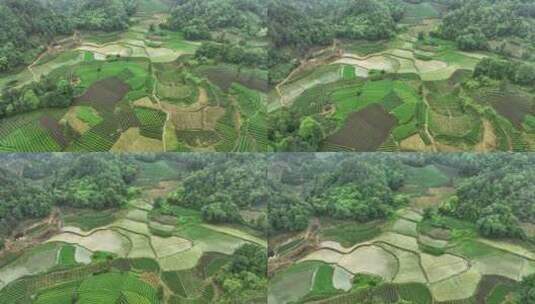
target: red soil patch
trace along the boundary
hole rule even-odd
[[[375,151],[388,137],[392,128],[396,125],[396,118],[390,114],[381,106],[377,104],[373,104],[360,111],[350,114],[344,126],[335,133],[327,138],[326,141],[333,144],[350,148],[356,151]]]

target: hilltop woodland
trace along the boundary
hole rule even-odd
[[[21,170],[28,178],[15,173],[4,167],[0,168],[2,176],[2,186],[0,190],[3,198],[0,205],[0,223],[4,238],[22,221],[28,219],[42,218],[48,215],[54,206],[60,206],[101,210],[120,207],[124,205],[128,196],[128,186],[135,178],[137,170],[135,166],[118,157],[111,155],[96,155],[86,154],[78,157],[66,156],[54,156],[47,159],[32,160],[32,156],[28,156],[27,163],[23,164]],[[42,183],[31,182],[33,177],[44,179]]]
[[[166,197],[159,200],[158,210],[164,214],[172,214],[175,207],[189,208],[200,211],[204,220],[213,223],[224,223],[247,224],[261,231],[266,229],[266,217],[258,217],[252,222],[246,222],[240,215],[239,210],[266,206],[273,194],[273,190],[266,178],[268,167],[265,157],[253,155],[245,156],[230,156],[222,157],[218,163],[203,163],[184,179],[180,186]]]

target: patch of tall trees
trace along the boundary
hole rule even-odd
[[[514,299],[520,303],[535,303],[535,274],[534,274],[524,277],[520,284],[520,286],[515,292],[516,299]]]
[[[508,156],[502,154],[487,157],[486,163],[491,162],[490,166],[485,165],[485,161],[480,163],[480,172],[472,177],[465,180],[457,186],[456,194],[441,205],[440,211],[446,214],[450,214],[462,219],[476,223],[480,233],[487,237],[504,238],[508,237],[517,238],[524,238],[525,234],[520,227],[520,222],[535,223],[535,190],[532,185],[532,181],[535,176],[535,170],[532,169],[533,157],[525,155]]]
[[[266,179],[267,171],[267,165],[264,158],[260,156],[247,155],[241,156],[237,155],[233,156],[226,156],[204,157],[204,165],[202,169],[192,172],[183,180],[182,185],[167,197],[167,203],[173,205],[200,210],[204,220],[217,223],[239,223],[243,221],[238,211],[244,208],[257,207],[267,204],[271,196],[271,188]]]
[[[184,32],[187,39],[209,39],[211,36],[211,31],[218,31],[222,29],[236,29],[249,36],[253,36],[258,35],[265,26],[267,11],[266,1],[246,0],[206,0],[202,1],[192,0],[182,0],[177,3],[166,23],[162,25],[163,27]]]
[[[50,77],[44,77],[38,82],[34,82],[21,88],[15,88],[5,87],[0,97],[0,119],[5,117],[42,108],[51,108],[66,107],[71,105],[74,99],[74,89],[70,82],[64,79],[60,79],[56,81]]]
[[[200,60],[211,59],[222,62],[229,63],[258,68],[262,68],[267,66],[267,54],[265,50],[259,49],[247,48],[243,46],[226,42],[222,43],[207,41],[209,42],[203,42],[200,47],[196,50],[195,57]]]
[[[267,253],[264,247],[254,244],[244,244],[235,251],[230,262],[221,269],[215,276],[215,283],[219,285],[225,292],[221,296],[220,303],[247,303],[258,296],[265,296],[265,291],[267,287]]]
[[[395,193],[403,184],[405,176],[401,163],[393,158],[382,156],[345,156],[347,157],[332,156],[325,158],[316,158],[310,159],[298,166],[292,165],[293,160],[282,162],[290,168],[280,172],[281,185],[289,182],[281,182],[290,178],[308,190],[300,196],[283,193],[271,199],[268,209],[270,229],[270,234],[279,231],[292,231],[301,230],[307,227],[311,216],[328,217],[347,220],[354,220],[362,222],[389,217],[396,208],[406,203],[406,198]],[[283,190],[285,186],[280,186]],[[290,174],[291,178],[286,175]]]
[[[485,58],[479,62],[476,66],[473,74],[475,78],[482,77],[486,77],[497,80],[507,80],[520,85],[535,86],[535,65],[531,63],[517,62],[492,58]]]
[[[275,143],[275,148],[277,151],[292,152],[302,152],[307,151],[311,152],[318,151],[321,142],[325,136],[325,132],[319,122],[313,116],[307,116],[300,120],[300,115],[293,110],[289,109],[282,109],[277,111],[268,116],[269,123],[268,126],[268,138]]]
[[[488,48],[487,40],[497,39],[507,37],[517,37],[532,43],[535,41],[535,4],[533,1],[519,0],[468,0],[466,1],[460,1],[449,7],[451,10],[444,18],[438,30],[438,34],[442,37],[447,39],[456,41],[459,47],[464,50],[484,50]]]
[[[393,37],[397,30],[396,23],[402,18],[405,11],[405,2],[397,0],[337,0],[333,1],[303,0],[293,0],[289,1],[273,0],[270,5],[268,11],[268,37],[272,46],[269,53],[270,83],[277,83],[285,77],[296,63],[295,58],[304,56],[315,47],[327,46],[331,44],[334,38],[345,39],[352,39],[381,40]]]
[[[63,170],[60,170],[56,175],[52,185],[55,200],[58,205],[69,206],[79,208],[104,209],[109,208],[120,207],[126,202],[128,193],[128,186],[136,177],[138,170],[137,166],[132,163],[115,155],[107,154],[93,153],[79,156]]]
[[[0,235],[5,236],[19,221],[30,218],[37,218],[46,216],[50,212],[53,202],[53,198],[49,191],[45,191],[42,187],[34,185],[30,183],[13,172],[0,167]]]

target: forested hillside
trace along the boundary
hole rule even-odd
[[[439,210],[445,214],[452,214],[460,218],[476,222],[479,230],[482,234],[491,237],[515,237],[524,238],[525,234],[520,227],[520,222],[535,223],[535,204],[533,200],[535,193],[532,183],[535,173],[531,165],[534,160],[532,156],[519,156],[503,160],[498,157],[489,157],[491,162],[479,162],[479,173],[463,182],[457,187],[456,195],[443,203]]]
[[[365,222],[376,219],[383,219],[391,215],[395,209],[405,203],[405,198],[394,193],[403,185],[405,175],[401,163],[388,157],[367,155],[342,158],[332,157],[325,159],[310,159],[300,165],[292,164],[292,160],[285,161],[284,165],[290,167],[280,173],[280,182],[294,184],[305,184],[307,189],[304,197],[298,198],[292,195],[282,195],[271,200],[269,217],[271,233],[299,230],[306,228],[309,220],[312,216],[327,217]]]
[[[53,201],[51,193],[38,186],[32,185],[14,173],[4,168],[0,168],[0,182],[2,186],[0,188],[0,237],[4,237],[13,227],[19,221],[29,218],[36,218],[45,216],[50,212]]]
[[[456,41],[460,48],[466,50],[481,50],[491,49],[489,42],[494,40],[515,37],[523,40],[533,45],[535,38],[535,2],[528,0],[471,0],[461,2],[453,6],[451,11],[446,15],[438,29],[438,34],[444,38]],[[528,58],[533,55],[526,52],[523,57]]]
[[[171,206],[178,206],[200,210],[204,219],[210,222],[244,223],[244,220],[239,213],[240,209],[265,206],[273,195],[273,189],[266,178],[268,167],[264,157],[251,156],[229,156],[222,159],[214,158],[214,163],[204,162],[202,167],[188,175],[177,189],[169,194],[165,202]]]
[[[476,223],[478,231],[484,236],[496,238],[508,237],[525,238],[525,234],[520,227],[521,223],[535,223],[535,205],[532,199],[535,195],[532,183],[535,171],[530,168],[534,160],[531,155],[520,155],[516,156],[503,154],[474,156],[469,154],[450,155],[434,155],[410,154],[396,158],[381,154],[346,157],[308,158],[304,162],[288,159],[281,161],[282,167],[273,169],[277,174],[276,184],[281,194],[271,201],[269,217],[271,232],[300,230],[307,227],[309,219],[314,216],[353,220],[363,223],[376,219],[384,219],[392,216],[395,210],[407,204],[408,197],[401,190],[407,183],[411,183],[412,168],[422,168],[436,163],[456,169],[461,176],[455,186],[455,195],[443,200],[440,205],[426,211],[438,226],[442,220],[439,216],[451,216]],[[287,189],[300,189],[300,195],[288,194]]]
[[[16,169],[17,174],[9,168],[0,167],[1,180],[0,193],[2,198],[0,202],[0,224],[3,228],[3,234],[7,234],[18,225],[14,224],[25,219],[44,217],[50,213],[52,206],[64,206],[102,210],[108,208],[119,207],[124,204],[127,198],[129,185],[136,177],[137,167],[123,158],[111,154],[107,155],[89,154],[73,158],[70,154],[59,157],[46,156],[41,159],[34,157],[19,160]]]

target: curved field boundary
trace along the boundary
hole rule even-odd
[[[254,236],[249,234],[245,232],[241,232],[244,234],[240,234],[239,232],[233,233],[233,231],[225,229],[225,227],[219,228],[217,226],[206,224],[201,224],[201,226],[210,229],[219,233],[222,233],[232,237],[240,239],[249,242],[255,243],[264,247],[267,247],[267,241]]]
[[[129,236],[121,232],[120,230],[123,230],[133,234],[140,235],[146,237],[149,245],[154,255],[154,257],[158,257],[158,256],[154,247],[152,244],[150,237],[144,234],[127,229],[120,227],[118,227],[114,226],[113,229],[125,237],[130,241],[131,245],[131,247],[127,255],[127,258],[133,246],[133,241],[131,240]]]
[[[392,281],[396,277],[399,271],[400,266],[400,262],[398,257],[390,251],[374,243],[370,243],[368,244],[362,244],[355,247],[350,251],[346,253],[344,253],[333,248],[323,248],[323,250],[327,250],[335,252],[341,254],[342,256],[346,256],[352,254],[356,250],[360,248],[369,247],[377,247],[383,250],[394,258],[396,262],[396,269],[392,277]],[[332,265],[336,265],[341,268],[354,275],[361,273],[377,276],[378,275],[374,273],[364,272],[360,272],[356,273],[347,269],[338,263],[329,263],[322,260],[309,259],[311,260],[300,261],[297,263],[304,263],[312,261],[315,262],[320,262],[326,264]]]
[[[381,243],[389,246],[391,246],[399,250],[405,251],[413,254],[417,255],[418,259],[418,264],[425,278],[429,285],[430,280],[426,271],[422,264],[422,259],[420,253],[421,252],[411,250],[404,248],[398,246],[384,241],[378,241],[374,243],[377,243],[379,247]],[[398,259],[399,262],[399,258],[395,257]]]
[[[500,251],[511,254],[516,256],[530,261],[535,262],[535,257],[533,257],[527,256],[517,252],[509,250],[505,248],[501,248],[496,246],[491,242],[488,242],[483,239],[476,240],[495,249],[499,251]]]
[[[73,231],[63,231],[58,234],[54,235],[53,237],[64,234],[69,234],[84,238],[90,237],[95,233],[99,232],[100,231],[112,231],[117,233],[126,238],[130,245],[128,249],[126,250],[128,254],[132,250],[133,244],[132,240],[126,236],[115,229],[108,226],[104,227],[100,227],[92,230],[86,235]],[[72,243],[64,241],[52,241],[48,240],[45,242],[56,242],[61,243],[72,244],[87,248],[78,243]],[[91,253],[95,251],[88,249]]]

